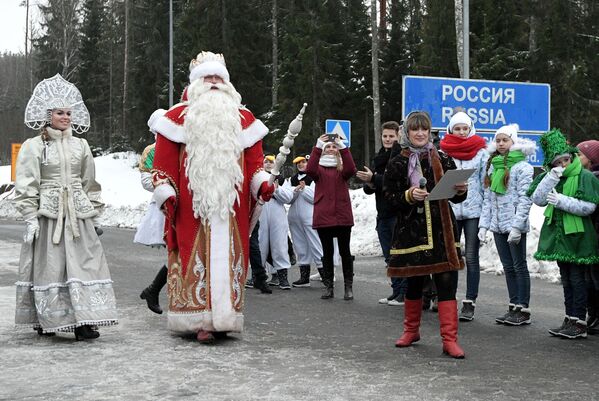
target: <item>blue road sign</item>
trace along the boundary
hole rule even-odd
[[[325,133],[332,133],[336,134],[340,137],[347,147],[351,147],[351,121],[345,120],[327,119],[325,122]]]
[[[404,118],[411,111],[419,110],[428,112],[431,116],[434,129],[445,130],[455,107],[463,107],[474,122],[478,132],[487,131],[494,131],[506,124],[517,123],[520,127],[520,132],[537,133],[543,133],[550,129],[550,84],[457,79],[448,78],[413,76],[403,76],[402,110]]]
[[[539,139],[542,134],[526,134],[520,133],[517,135],[521,138],[525,138],[537,143],[537,148],[535,153],[531,155],[527,156],[527,161],[534,167],[542,167],[543,161],[544,159],[542,150],[539,144]],[[477,131],[477,135],[478,135],[484,138],[488,145],[493,139],[495,133],[482,133]],[[439,133],[439,137],[442,139],[446,133],[444,129]]]

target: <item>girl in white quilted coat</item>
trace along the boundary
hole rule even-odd
[[[534,169],[527,161],[527,157],[535,152],[536,144],[529,140],[518,137],[518,124],[511,124],[501,127],[495,134],[494,139],[488,148],[490,155],[486,170],[485,187],[485,194],[481,216],[479,222],[479,240],[485,242],[487,230],[493,233],[495,243],[505,274],[509,298],[508,311],[495,319],[497,323],[517,326],[531,323],[531,317],[529,305],[530,295],[530,279],[526,257],[526,235],[529,230],[529,213],[532,203],[531,199],[526,195],[533,178]]]

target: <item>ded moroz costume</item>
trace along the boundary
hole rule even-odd
[[[210,342],[214,340],[214,332],[243,331],[243,293],[248,263],[250,214],[259,195],[267,201],[275,188],[268,184],[269,174],[262,170],[262,139],[268,132],[268,128],[241,104],[241,97],[229,81],[229,75],[222,55],[202,51],[190,64],[190,84],[187,90],[188,101],[175,105],[150,128],[158,132],[153,167],[154,197],[166,214],[166,239],[168,251],[168,327],[178,333],[197,333],[198,342]]]
[[[17,286],[16,323],[33,326],[40,334],[50,334],[60,331],[74,331],[77,339],[91,339],[100,336],[93,326],[117,324],[117,314],[112,282],[103,249],[95,229],[98,225],[97,219],[103,209],[100,186],[95,179],[94,159],[87,141],[73,136],[72,131],[82,134],[88,130],[90,124],[89,113],[77,88],[58,75],[42,81],[36,87],[25,111],[25,124],[32,129],[41,129],[40,135],[24,141],[18,156],[15,205],[28,225],[21,253]]]

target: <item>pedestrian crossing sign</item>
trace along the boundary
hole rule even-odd
[[[325,122],[325,134],[337,134],[348,148],[351,146],[351,120],[345,120],[327,119]]]

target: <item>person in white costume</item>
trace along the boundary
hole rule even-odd
[[[165,247],[164,234],[165,217],[153,196],[148,205],[147,211],[140,221],[134,238],[134,242],[153,247]],[[163,310],[159,303],[159,293],[166,283],[168,270],[165,263],[159,270],[152,283],[141,292],[140,298],[145,300],[149,309],[155,313],[162,314]],[[145,148],[140,159],[139,166],[142,187],[148,191],[153,193],[155,188],[153,184],[152,173],[154,155],[156,142]],[[156,137],[156,131],[151,127],[155,122],[166,113],[166,109],[158,109],[152,113],[147,123],[151,133]]]
[[[300,270],[300,278],[291,284],[295,287],[310,287],[310,270],[312,262],[320,272],[322,268],[322,246],[317,232],[312,227],[314,192],[315,185],[312,179],[305,172],[308,156],[298,156],[293,161],[297,169],[297,173],[284,182],[284,187],[292,191],[293,195],[288,212],[288,222]]]
[[[285,204],[290,202],[293,196],[293,190],[289,187],[284,187],[278,179],[275,182],[276,189],[273,196],[270,201],[263,205],[259,220],[259,236],[260,250],[262,258],[262,262],[264,265],[269,254],[272,256],[272,265],[274,269],[273,275],[278,276],[279,288],[288,291],[291,287],[288,281],[288,271],[291,267],[288,250],[288,244],[287,237],[289,229]],[[275,156],[271,155],[267,155],[264,159],[263,166],[265,171],[270,173],[274,165]]]
[[[57,332],[74,332],[77,340],[95,339],[100,335],[95,326],[118,324],[116,302],[111,279],[104,252],[98,236],[100,232],[98,218],[104,206],[101,200],[101,188],[95,179],[94,160],[87,140],[72,136],[72,130],[81,135],[90,128],[90,116],[79,91],[75,86],[58,74],[37,84],[25,110],[25,125],[39,131],[39,135],[24,141],[18,156],[15,196],[15,205],[27,224],[20,258],[18,280],[16,284],[16,324],[32,326],[41,335],[53,335]]]

